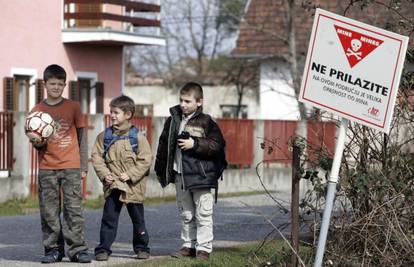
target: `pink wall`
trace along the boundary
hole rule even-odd
[[[37,70],[37,78],[41,78],[44,68],[50,64],[57,63],[66,69],[68,76],[67,80],[75,80],[75,71],[97,72],[98,80],[105,82],[105,98],[110,98],[121,93],[122,46],[115,47],[83,44],[72,45],[64,45],[61,40],[61,31],[63,15],[63,0],[14,0],[12,1],[2,1],[0,12],[0,77],[1,81],[0,100],[0,110],[3,110],[3,77],[10,76],[12,68],[21,68]],[[105,113],[109,110],[107,106],[109,100],[105,100]],[[63,96],[68,96],[68,90],[66,89]]]
[[[105,98],[104,105],[104,112],[109,114],[109,102],[113,97],[121,94],[122,68],[122,47],[90,45],[77,45],[74,44],[65,46],[67,55],[71,60],[70,67],[73,71],[92,72],[97,72],[98,76],[98,81],[104,82],[104,90],[105,88],[104,97]]]

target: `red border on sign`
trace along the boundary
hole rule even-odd
[[[334,18],[324,14],[318,14],[317,23],[313,41],[311,51],[308,68],[306,74],[304,89],[302,94],[302,98],[308,101],[318,105],[348,116],[378,127],[383,129],[385,125],[385,121],[387,116],[391,97],[389,97],[384,118],[382,125],[374,123],[358,117],[325,105],[312,100],[305,97],[305,92],[307,88],[306,86],[308,81],[309,71],[311,65],[314,47],[319,24],[319,20],[321,16],[355,27],[367,31],[398,41],[400,45],[396,62],[389,95],[391,96],[394,88],[394,81],[398,63],[400,56],[402,44],[402,40],[380,33],[362,27],[357,25]]]

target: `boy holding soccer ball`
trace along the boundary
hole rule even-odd
[[[69,258],[72,262],[87,263],[91,262],[91,258],[87,252],[88,248],[84,236],[84,220],[81,207],[81,177],[87,174],[87,149],[85,123],[81,112],[79,103],[62,97],[63,91],[66,85],[66,72],[60,65],[50,65],[44,70],[43,77],[44,83],[47,93],[47,98],[35,106],[31,112],[39,111],[47,113],[52,117],[55,123],[55,133],[47,139],[31,140],[34,146],[38,149],[39,157],[39,172],[38,176],[39,186],[39,203],[45,255],[41,260],[42,263],[49,263],[60,262],[65,255],[64,242],[69,246],[67,253]],[[61,191],[63,195],[63,213],[64,221],[60,220],[61,204]]]

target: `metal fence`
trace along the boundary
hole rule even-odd
[[[0,171],[11,171],[13,167],[13,126],[14,125],[13,118],[13,113],[9,112],[0,112]]]
[[[139,131],[145,135],[149,143],[151,144],[152,140],[152,117],[136,117],[136,116],[132,118],[131,123],[137,127]],[[110,114],[109,116],[108,114],[104,116],[104,118],[105,128],[109,127],[111,124]]]
[[[272,163],[274,162],[287,164],[292,162],[292,153],[289,149],[289,141],[295,134],[297,123],[296,121],[286,121],[268,120],[264,122],[264,134],[263,141],[269,144],[264,149],[263,161],[266,163]]]
[[[289,148],[289,140],[295,133],[297,122],[293,121],[274,121],[268,120],[263,122],[264,126],[264,131],[256,129],[257,122],[253,120],[241,119],[218,119],[217,122],[221,129],[226,142],[226,154],[228,162],[234,167],[238,167],[242,168],[251,166],[254,162],[255,153],[263,153],[263,159],[265,163],[281,163],[290,164],[292,158],[292,154]],[[308,153],[311,160],[318,156],[314,152],[321,148],[325,149],[332,156],[334,152],[336,127],[335,123],[318,122],[308,122],[307,129]],[[13,166],[13,113],[0,112],[0,170],[12,170]],[[153,136],[153,117],[134,117],[132,123],[138,127],[141,132],[145,134],[151,145],[153,138],[159,139],[158,136]],[[31,147],[30,178],[30,191],[33,196],[37,194],[38,155],[36,150]],[[260,138],[273,144],[270,151],[267,146],[263,151],[258,148],[254,147],[255,138]],[[105,115],[103,123],[106,128],[111,124],[110,115]],[[86,178],[83,179],[83,195],[86,196]],[[93,127],[89,121],[89,115],[86,115],[87,128]]]
[[[226,142],[226,157],[229,164],[235,165],[239,165],[240,167],[252,165],[253,161],[254,154],[253,141],[254,121],[245,119],[219,119],[218,123],[223,135]]]

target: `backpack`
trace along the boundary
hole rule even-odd
[[[138,140],[137,138],[138,130],[135,126],[131,126],[128,136],[119,136],[113,135],[113,131],[112,127],[109,127],[105,129],[104,138],[104,147],[103,158],[105,159],[106,155],[109,150],[109,149],[116,141],[120,140],[129,139],[133,152],[136,154],[138,150]]]

